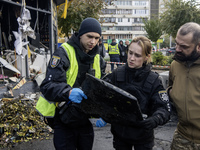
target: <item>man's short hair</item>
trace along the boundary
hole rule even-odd
[[[199,41],[200,43],[200,25],[194,22],[189,22],[187,23],[186,23],[180,27],[178,33],[179,31],[179,34],[184,36],[185,35],[189,34],[190,33],[194,34],[193,35],[192,43],[197,44],[198,44]]]

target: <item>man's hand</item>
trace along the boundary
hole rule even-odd
[[[99,127],[104,127],[107,123],[101,118],[99,118],[96,122],[96,126]]]
[[[81,89],[77,88],[73,88],[70,92],[69,98],[72,102],[77,103],[81,103],[81,102],[83,98],[87,99],[87,97]]]

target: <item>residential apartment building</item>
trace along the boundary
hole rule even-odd
[[[102,15],[100,15],[100,21],[102,24],[102,33],[104,41],[104,42],[108,42],[108,44],[110,43],[113,38],[120,40],[132,39],[136,36],[142,35],[146,35],[146,33],[143,27],[144,27],[143,20],[144,19],[146,20],[151,18],[151,12],[159,14],[156,10],[159,5],[155,3],[160,0],[111,0],[112,1],[106,0],[108,4],[107,8],[102,10]]]

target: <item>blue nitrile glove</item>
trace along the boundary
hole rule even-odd
[[[73,88],[70,94],[69,98],[72,102],[77,103],[81,103],[81,102],[83,98],[87,99],[87,97],[81,89],[77,88]]]
[[[99,127],[104,127],[107,123],[101,118],[99,118],[96,122],[96,126]]]

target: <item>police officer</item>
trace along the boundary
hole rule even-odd
[[[132,146],[136,150],[152,150],[154,143],[154,134],[153,129],[160,125],[165,124],[170,118],[170,114],[171,108],[167,94],[166,90],[163,88],[162,83],[157,73],[151,71],[151,43],[149,39],[145,37],[141,36],[142,37],[135,37],[130,44],[128,48],[128,57],[126,65],[121,66],[106,76],[104,80],[109,82],[135,96],[138,100],[139,105],[142,113],[147,117],[143,121],[138,121],[129,125],[121,123],[119,124],[111,123],[111,131],[113,135],[113,147],[117,150],[132,150]],[[96,123],[97,127],[102,127],[106,125],[106,123],[101,117]]]
[[[80,104],[83,99],[87,99],[87,97],[81,89],[79,88],[86,77],[86,73],[89,73],[100,79],[103,74],[104,76],[105,67],[105,63],[98,53],[98,48],[97,44],[100,38],[101,34],[101,27],[99,23],[96,19],[92,18],[86,18],[81,24],[80,28],[78,33],[74,33],[67,43],[63,43],[54,53],[47,68],[46,77],[43,81],[40,87],[43,97],[52,102],[58,102],[55,113],[53,125],[54,131],[54,145],[56,149],[61,150],[92,150],[94,135],[93,127],[87,116],[80,110],[78,106],[74,106],[69,104]],[[76,114],[76,116],[72,115]]]
[[[116,39],[112,39],[112,43],[108,46],[108,52],[110,57],[110,61],[113,62],[120,62],[120,57],[122,49],[120,45],[116,43]],[[111,71],[113,71],[114,67],[114,63],[111,63]],[[121,64],[117,64],[117,68],[119,65]]]

